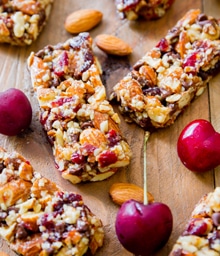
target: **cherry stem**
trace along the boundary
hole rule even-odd
[[[144,168],[143,166],[144,172],[144,205],[147,205],[148,203],[148,198],[147,183],[147,153],[146,155],[147,147],[147,142],[150,136],[150,132],[146,131],[144,137]]]

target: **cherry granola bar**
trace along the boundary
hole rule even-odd
[[[41,31],[46,23],[51,11],[53,0],[0,0],[0,43],[9,43],[13,45],[30,45],[34,41],[35,41]]]
[[[115,0],[116,7],[120,17],[123,19],[123,18],[127,18],[129,20],[135,20],[139,18],[143,18],[147,20],[151,20],[161,18],[166,12],[170,7],[173,4],[174,0]]]
[[[28,256],[67,255],[72,255],[81,256],[87,253],[95,254],[98,248],[103,245],[104,232],[101,220],[94,215],[91,211],[84,203],[81,195],[73,192],[67,192],[62,190],[54,183],[44,177],[33,169],[32,165],[22,156],[16,152],[9,153],[0,147],[0,236],[7,241],[11,249],[20,255]]]
[[[195,98],[202,94],[211,78],[219,72],[220,68],[220,27],[219,20],[206,15],[195,9],[187,12],[183,18],[179,20],[175,26],[169,30],[165,37],[160,40],[157,45],[149,51],[135,64],[130,72],[118,83],[114,87],[111,95],[111,99],[115,99],[120,105],[121,112],[128,118],[127,121],[134,121],[143,128],[150,131],[156,128],[162,128],[173,124],[177,117],[190,103]]]
[[[105,87],[103,85],[100,76],[101,72],[99,64],[92,51],[92,39],[89,34],[85,32],[77,36],[55,46],[48,46],[37,53],[32,53],[29,58],[28,64],[31,73],[32,83],[37,95],[41,111],[40,120],[52,145],[56,164],[61,173],[63,178],[70,180],[73,184],[86,181],[94,181],[103,180],[114,174],[118,168],[128,165],[130,161],[131,152],[128,144],[123,137],[118,125],[120,121],[118,114],[114,112],[113,108],[107,100]]]
[[[191,217],[182,235],[180,235],[173,248],[169,256],[200,256],[198,255],[216,256],[220,255],[220,229],[219,231],[220,223],[220,189],[218,186],[214,191],[207,194],[203,196],[195,207],[191,215]]]

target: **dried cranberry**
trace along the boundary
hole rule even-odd
[[[94,61],[94,59],[92,51],[88,50],[89,51],[84,52],[84,60],[83,65],[80,61],[80,75],[87,70],[88,70],[93,63]]]
[[[56,194],[57,198],[63,199],[64,195],[64,192],[60,191]]]
[[[174,256],[183,256],[184,255],[183,252],[184,254],[183,249],[179,249],[175,250],[173,253],[172,251],[173,255]]]
[[[212,245],[216,244],[216,240],[219,240],[220,238],[220,230],[216,230],[211,234],[213,235],[208,238],[210,246],[211,249],[212,247]],[[219,245],[219,242],[218,243]]]
[[[64,203],[70,204],[75,201],[81,201],[82,199],[81,195],[75,193],[71,193],[70,191],[70,193],[58,192],[57,195],[58,199],[62,199],[60,200]]]
[[[112,164],[116,162],[117,162],[118,159],[116,154],[114,152],[110,151],[107,151],[103,153],[99,156],[99,161],[100,165],[102,168]]]
[[[55,76],[51,78],[50,85],[51,87],[55,87],[55,88],[59,86],[60,82],[60,79],[56,76]]]
[[[122,1],[123,3],[123,11],[128,11],[135,8],[138,4],[140,1],[141,0],[131,0],[133,1],[129,0],[125,0],[121,1],[121,0],[119,1],[117,0],[116,3],[116,5],[118,1],[119,4],[121,4]]]
[[[69,102],[73,102],[74,100],[74,98],[72,97],[62,97],[64,98],[60,98],[57,100],[52,102],[51,104],[53,108],[56,107],[62,106],[64,104]]]
[[[44,118],[42,114],[40,116],[40,123],[44,126],[47,120],[47,118]]]
[[[80,50],[82,47],[82,45],[86,45],[87,44],[87,40],[88,40],[90,36],[88,32],[86,32],[79,34],[77,37],[73,38],[70,42],[70,47],[74,49],[75,50]]]
[[[118,144],[118,143],[121,139],[121,137],[116,131],[112,129],[112,130],[109,131],[107,135],[107,136],[109,142],[109,146],[112,147]]]
[[[194,67],[198,69],[199,69],[199,64],[204,61],[203,53],[210,49],[210,45],[209,45],[208,41],[204,41],[200,40],[202,41],[197,41],[194,45],[194,52],[193,52],[184,60],[183,64],[183,68],[187,66]]]
[[[41,112],[40,117],[40,121],[42,125],[43,125],[45,130],[47,131],[52,129],[52,125],[54,120],[52,120],[48,118],[50,114],[48,111],[44,116],[43,113],[44,112]]]
[[[75,106],[73,110],[76,114],[77,112],[81,107],[81,104],[79,104]]]
[[[171,92],[163,88],[157,87],[152,87],[150,88],[143,88],[143,92],[145,95],[154,96],[160,96],[160,99],[161,101],[165,99],[171,94]]]
[[[86,121],[81,124],[80,127],[80,128],[84,130],[85,129],[94,127],[94,125],[92,121],[90,120],[91,121]]]
[[[94,58],[90,44],[90,37],[89,33],[85,32],[80,34],[76,37],[71,40],[70,43],[70,47],[76,51],[75,55],[73,56],[74,60],[75,60],[74,65],[70,65],[70,69],[69,72],[77,79],[81,79],[82,73],[89,69],[94,62]]]
[[[84,170],[85,165],[79,165],[76,167],[77,166],[71,167],[69,169],[69,174],[77,176],[81,176],[83,173],[85,169]]]
[[[78,218],[76,227],[77,231],[81,232],[85,232],[89,230],[89,226],[87,222],[81,219],[79,219]]]
[[[58,61],[57,59],[53,69],[54,73],[59,77],[63,76],[65,74],[68,67],[68,61],[69,63],[68,57],[68,53],[66,51],[62,51],[64,52],[59,56]]]
[[[81,195],[74,193],[66,193],[64,197],[64,202],[68,204],[72,204],[70,203],[77,201],[82,201],[82,199]]]
[[[70,109],[76,113],[81,107],[81,104],[76,104],[76,100],[74,96],[73,97],[69,97],[59,98],[58,100],[54,101],[51,103],[52,107],[59,107],[67,103],[69,103],[69,107],[68,105],[69,109]]]
[[[62,207],[63,209],[63,203],[64,205],[63,201],[58,200],[53,206],[54,211],[59,211],[59,212],[63,210]]]
[[[208,227],[206,221],[205,223],[204,219],[200,218],[194,218],[196,219],[192,219],[187,229],[186,233],[189,235],[194,235],[201,236],[205,234],[206,234],[207,230]]]
[[[55,231],[60,234],[63,234],[65,230],[65,223],[57,223],[55,227]]]
[[[195,52],[193,53],[186,58],[183,63],[183,68],[187,66],[194,67],[196,66],[197,58],[197,52]]]
[[[63,213],[63,205],[66,204],[72,205],[73,207],[77,207],[82,201],[82,196],[76,193],[66,193],[60,192],[55,196],[57,196],[57,200],[56,203],[53,204],[53,208],[55,212],[54,211],[54,216],[58,216],[56,215],[59,214]]]
[[[55,224],[52,219],[51,216],[51,214],[50,216],[47,212],[46,214],[42,215],[40,221],[41,225],[45,227],[46,229],[50,230],[54,230]]]
[[[86,160],[85,158],[86,157],[78,153],[73,153],[71,157],[71,160],[72,162],[80,165],[80,164],[84,164]]]
[[[176,26],[174,27],[168,31],[168,36],[171,44],[175,44],[178,40],[178,38],[181,32],[181,29],[179,25],[178,27]]]
[[[195,49],[196,49],[203,54],[205,52],[207,51],[205,50],[210,50],[210,47],[212,47],[210,43],[208,42],[210,41],[201,40],[200,41],[196,41],[195,44]]]
[[[38,26],[42,26],[44,24],[47,17],[46,15],[46,11],[42,9],[38,12],[39,17],[38,24]]]
[[[108,136],[111,137],[116,137],[117,136],[117,132],[115,130],[111,129],[108,133]]]
[[[81,148],[83,152],[84,155],[88,155],[92,153],[93,153],[96,148],[95,146],[87,143],[85,144],[81,147]]]
[[[161,52],[166,52],[170,50],[169,44],[167,40],[164,38],[163,38],[158,42],[159,43],[155,46],[159,48]]]

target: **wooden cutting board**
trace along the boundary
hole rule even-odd
[[[220,18],[220,0],[202,0],[186,1],[176,0],[172,7],[162,19],[154,21],[136,21],[120,20],[117,15],[113,0],[95,0],[91,1],[85,0],[78,1],[66,0],[55,0],[50,18],[47,25],[36,42],[32,46],[22,48],[8,45],[0,45],[0,92],[12,87],[22,89],[30,99],[33,110],[33,118],[30,132],[22,137],[9,137],[0,135],[0,145],[10,151],[16,150],[31,162],[35,169],[61,186],[65,190],[79,192],[83,197],[85,202],[96,215],[102,219],[105,230],[105,240],[103,248],[98,251],[97,256],[127,256],[132,255],[121,246],[116,237],[114,226],[116,214],[119,207],[112,202],[109,196],[109,187],[116,182],[132,182],[143,187],[143,145],[144,131],[134,124],[126,124],[121,116],[121,128],[131,147],[133,154],[131,164],[106,181],[85,184],[73,185],[61,178],[54,165],[51,149],[41,128],[38,117],[39,111],[31,83],[26,61],[31,51],[37,51],[46,45],[62,42],[72,36],[64,30],[64,21],[68,14],[79,9],[88,8],[101,10],[103,14],[103,20],[96,28],[90,31],[92,37],[102,33],[115,35],[123,39],[131,45],[133,52],[129,57],[121,58],[115,58],[109,57],[94,46],[94,50],[102,65],[103,71],[103,81],[106,86],[108,96],[114,84],[128,72],[129,67],[142,57],[144,53],[157,43],[176,22],[190,9],[199,8],[207,14]],[[177,238],[184,228],[194,206],[203,194],[212,191],[214,187],[220,185],[220,175],[219,168],[204,174],[197,175],[187,170],[181,163],[177,156],[176,143],[179,135],[184,126],[196,118],[211,120],[215,128],[220,132],[220,102],[219,98],[220,92],[220,75],[212,80],[204,94],[191,104],[188,108],[171,127],[158,131],[151,135],[147,147],[148,190],[154,195],[155,200],[167,204],[172,211],[174,219],[174,225],[172,234],[167,244],[156,256],[167,256]],[[0,250],[5,252],[12,256],[16,255],[8,247],[4,241],[0,240]]]

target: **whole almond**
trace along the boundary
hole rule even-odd
[[[95,40],[96,45],[102,50],[108,54],[117,55],[121,56],[128,55],[132,52],[132,48],[125,42],[121,39],[115,36],[106,34],[101,34],[97,36]]]
[[[128,183],[114,183],[111,187],[109,191],[109,193],[114,203],[121,205],[125,202],[132,199],[137,201],[141,203],[143,203],[144,197],[144,190],[140,187],[134,184]],[[150,203],[154,201],[154,199],[151,193],[148,192],[148,202]]]
[[[100,23],[102,19],[103,15],[101,11],[90,9],[82,9],[77,11],[76,11],[67,16],[64,26],[66,30],[70,33],[75,34],[83,32],[86,32],[90,30]]]

